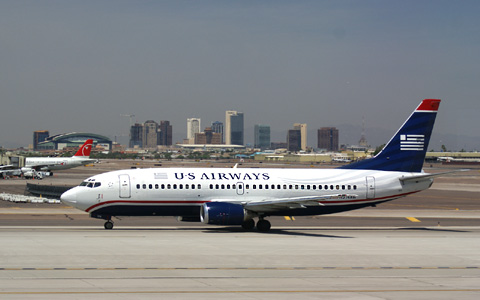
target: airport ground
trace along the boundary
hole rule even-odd
[[[432,189],[371,208],[327,216],[271,218],[272,229],[269,233],[246,232],[236,227],[211,226],[200,223],[177,222],[173,217],[115,218],[115,229],[103,230],[103,221],[89,218],[87,214],[60,204],[22,204],[0,201],[0,298],[5,299],[63,299],[67,297],[78,299],[148,299],[152,298],[185,299],[286,299],[291,297],[306,299],[478,299],[480,295],[480,169],[472,169],[436,179]],[[107,161],[91,166],[56,172],[54,177],[43,179],[39,184],[76,185],[90,175],[116,169],[138,167],[152,167],[160,162],[142,161]],[[0,192],[24,194],[25,179],[0,180]],[[163,168],[179,165],[188,167],[233,166],[234,162],[161,162]],[[295,165],[247,163],[238,167],[295,167]],[[436,164],[425,166],[427,172],[445,171],[445,166]],[[307,168],[331,167],[327,165],[300,165]]]

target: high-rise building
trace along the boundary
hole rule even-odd
[[[213,132],[216,133],[220,134],[221,137],[220,144],[223,144],[224,142],[224,124],[222,122],[216,121],[214,122],[213,122],[211,127]]]
[[[33,140],[33,146],[34,150],[37,150],[37,145],[41,142],[45,141],[49,136],[49,131],[45,130],[42,130],[38,131],[34,131]]]
[[[339,130],[334,127],[325,127],[318,129],[318,145],[317,143],[318,148],[322,149],[326,149],[328,151],[338,151],[339,149]]]
[[[270,126],[266,125],[264,125],[256,124],[254,128],[254,146],[255,148],[259,148],[263,150],[265,149],[269,149],[271,145],[270,136]]]
[[[244,114],[240,112],[234,111],[226,111],[225,134],[225,143],[229,145],[244,145]]]
[[[158,145],[171,146],[173,141],[172,128],[172,126],[169,121],[163,120],[164,121],[160,121],[158,136]]]
[[[195,135],[196,133],[200,133],[201,123],[201,119],[197,118],[188,118],[187,121],[187,139],[188,139],[190,144],[192,144],[194,143]]]
[[[196,133],[195,138],[195,144],[205,144],[203,145],[210,144],[221,144],[221,134],[213,132],[212,128],[208,127],[206,128],[205,128],[204,132],[198,133]]]
[[[135,146],[139,147],[143,147],[143,125],[138,123],[135,124],[130,127],[130,135],[129,148],[134,148]]]
[[[156,147],[158,143],[158,123],[152,120],[149,120],[144,123],[143,134],[143,148],[156,148]]]
[[[287,141],[287,150],[290,151],[295,152],[301,150],[301,130],[295,129],[290,129],[292,130],[288,130]]]
[[[307,150],[307,124],[295,123],[294,125],[294,129],[299,130],[300,130],[301,134],[301,150]]]

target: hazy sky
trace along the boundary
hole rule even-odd
[[[476,137],[474,149],[480,150],[480,1],[366,1],[278,1],[118,1],[42,1],[0,0],[0,145],[6,147],[31,145],[33,130],[48,130],[53,134],[76,131],[97,133],[111,137],[129,134],[129,118],[120,114],[135,114],[137,122],[171,120],[176,142],[186,137],[186,118],[202,118],[202,128],[217,120],[224,122],[226,109],[245,112],[246,142],[253,143],[253,124],[268,124],[279,138],[273,137],[274,141],[283,141],[287,131],[295,123],[307,123],[310,130],[326,126],[361,125],[364,116],[368,127],[381,129],[393,134],[423,98],[443,99],[434,133],[455,136],[459,145],[467,145],[466,137]],[[352,139],[340,142],[358,143],[359,135]],[[309,135],[309,144],[314,145],[317,137]]]

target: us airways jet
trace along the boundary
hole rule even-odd
[[[39,171],[47,171],[68,169],[88,164],[94,162],[95,160],[89,158],[93,142],[93,139],[87,139],[83,145],[79,149],[72,157],[34,157],[26,158],[25,166],[21,168],[22,173],[27,177],[31,177]]]
[[[421,171],[440,101],[435,99],[424,99],[379,154],[374,157],[334,169],[305,169],[209,168],[198,169],[188,168],[172,168],[134,169],[109,172],[91,177],[64,193],[60,198],[64,203],[89,213],[91,217],[106,219],[105,229],[113,229],[112,216],[175,216],[184,221],[201,221],[207,224],[224,225],[240,225],[246,229],[252,229],[256,226],[259,231],[268,231],[271,225],[266,216],[297,216],[329,214],[372,206],[416,193],[429,188],[433,182],[433,177],[440,174],[428,174]]]

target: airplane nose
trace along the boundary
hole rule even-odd
[[[61,202],[67,205],[71,206],[75,206],[77,202],[77,194],[74,190],[74,188],[68,190],[62,194],[60,198]]]

